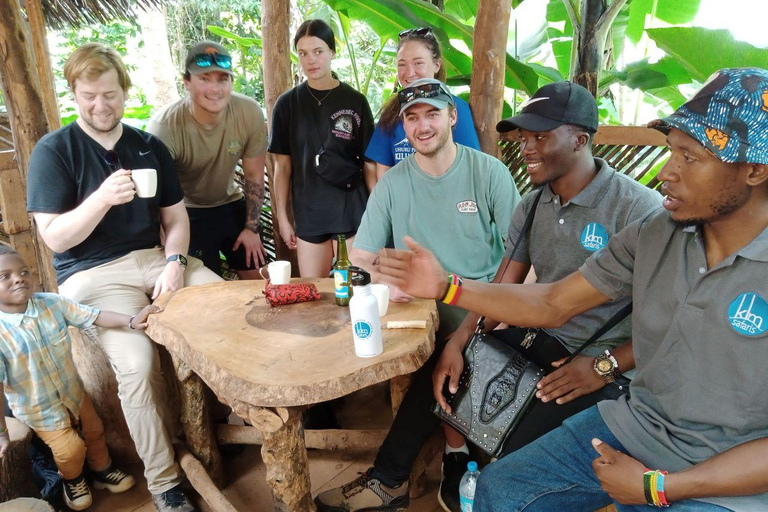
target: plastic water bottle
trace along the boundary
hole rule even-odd
[[[459,489],[461,512],[472,512],[477,479],[480,474],[477,463],[474,460],[467,463],[467,471],[463,476],[460,482]]]

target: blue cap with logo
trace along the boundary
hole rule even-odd
[[[721,70],[713,74],[693,98],[684,104],[671,116],[650,122],[647,126],[668,134],[670,128],[676,128],[693,138],[711,152],[716,158],[727,163],[743,163],[768,164],[768,70],[757,68],[733,68]]]
[[[421,103],[429,104],[441,110],[446,108],[449,104],[455,107],[455,102],[453,96],[448,88],[446,84],[436,79],[430,78],[423,78],[415,81],[402,89],[398,93],[398,97],[400,105],[400,116],[413,105]]]

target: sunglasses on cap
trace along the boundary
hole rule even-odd
[[[220,53],[213,53],[209,54],[197,54],[194,56],[194,60],[197,66],[201,68],[206,68],[211,66],[214,64],[223,69],[230,69],[232,66],[232,61],[231,56],[219,54]]]
[[[441,94],[450,96],[448,92],[444,90],[441,83],[428,83],[414,86],[410,86],[399,91],[398,94],[398,98],[401,105],[403,105],[415,99],[430,98],[435,98]]]
[[[426,37],[430,36],[434,37],[431,27],[421,27],[419,28],[408,29],[401,31],[398,35],[399,39],[401,39],[410,36]]]

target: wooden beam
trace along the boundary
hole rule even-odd
[[[594,138],[594,144],[625,145],[650,146],[666,146],[666,136],[661,132],[657,130],[640,126],[600,126]]]
[[[34,56],[46,117],[50,130],[61,128],[61,123],[54,78],[50,62],[50,56],[46,34],[45,20],[40,0],[25,0],[27,16],[29,21]]]
[[[31,43],[28,39],[25,23],[18,0],[0,0],[0,10],[3,14],[0,18],[0,86],[8,111],[12,131],[19,178],[12,181],[20,186],[13,190],[4,191],[3,219],[7,230],[9,222],[23,223],[28,217],[26,211],[26,178],[29,159],[35,144],[49,129],[36,71],[30,53]],[[51,265],[52,254],[33,227],[32,238],[35,258],[31,259],[27,258],[27,264],[40,274],[39,289],[46,291],[56,291],[55,274]],[[10,219],[8,214],[12,208],[16,218]],[[23,207],[13,204],[19,202]]]
[[[359,451],[363,452],[374,451],[378,449],[386,436],[388,430],[342,430],[329,429],[325,430],[304,430],[306,448],[334,451],[342,450],[347,451]],[[250,426],[226,425],[216,425],[216,435],[220,444],[252,444],[259,445],[263,443],[262,435],[257,428]]]
[[[20,195],[24,194],[24,187],[19,173],[16,168],[0,171],[0,209],[3,215],[4,225],[6,233],[10,235],[16,234],[30,230],[30,224],[29,217],[26,211],[26,203]]]
[[[211,479],[202,464],[181,444],[177,444],[175,447],[178,454],[179,464],[182,468],[187,478],[194,488],[206,502],[213,512],[238,512],[235,508],[223,494]]]
[[[488,154],[499,157],[498,136],[495,127],[501,116],[505,74],[506,46],[511,9],[511,0],[479,0],[477,15],[473,39],[472,83],[470,94],[470,104],[481,149]]]
[[[14,169],[16,169],[15,152],[14,150],[6,150],[4,151],[0,151],[0,171]]]

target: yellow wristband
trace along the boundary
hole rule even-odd
[[[653,501],[654,505],[659,506],[660,502],[658,493],[657,484],[659,472],[657,470],[652,474],[651,479],[650,488]]]
[[[451,284],[448,291],[446,295],[443,299],[442,302],[446,304],[451,304],[458,288],[455,284]]]

